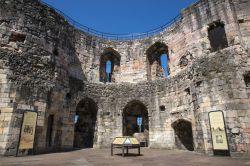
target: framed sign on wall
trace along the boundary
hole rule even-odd
[[[32,149],[33,150],[35,135],[36,128],[37,122],[37,112],[29,111],[25,111],[23,114],[23,118],[20,135],[19,137],[19,141],[17,149],[17,151],[16,155],[18,156],[20,150],[28,150]]]
[[[223,155],[228,156],[230,155],[229,150],[229,148],[228,143],[226,130],[225,125],[224,115],[222,111],[214,111],[209,113],[209,118],[211,135],[213,147],[214,155]]]

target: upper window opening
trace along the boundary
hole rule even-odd
[[[215,22],[209,26],[208,33],[208,37],[210,41],[211,49],[213,51],[217,51],[224,48],[228,47],[228,43],[226,34],[224,26],[224,24],[220,22]]]
[[[107,48],[103,53],[101,56],[100,63],[100,82],[105,82],[103,83],[110,82],[115,82],[117,79],[119,73],[120,67],[120,57],[119,53],[114,50],[111,48]]]
[[[157,42],[149,48],[146,53],[147,53],[147,57],[148,65],[147,70],[148,80],[154,80],[164,78],[168,78],[169,76],[170,71],[169,70],[169,61],[168,48],[165,44],[160,42]]]

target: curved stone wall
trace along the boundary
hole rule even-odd
[[[224,112],[229,145],[231,156],[240,154],[249,155],[250,132],[249,89],[248,85],[249,71],[249,20],[249,1],[224,1],[202,0],[185,9],[181,13],[182,19],[157,35],[143,39],[130,41],[118,41],[99,38],[80,31],[71,25],[61,16],[52,9],[35,0],[2,0],[0,4],[0,78],[1,83],[0,104],[0,153],[7,155],[15,154],[18,142],[23,112],[29,110],[38,112],[37,130],[34,148],[36,153],[72,149],[74,140],[74,117],[77,104],[82,100],[87,97],[95,101],[98,106],[94,143],[94,147],[108,147],[115,136],[122,135],[123,122],[122,113],[127,104],[132,101],[139,101],[144,104],[147,109],[149,118],[149,147],[156,148],[177,148],[175,133],[172,124],[182,119],[191,123],[194,146],[194,150],[212,154],[212,146],[210,128],[208,117],[208,112],[220,110]],[[159,78],[148,80],[149,70],[148,53],[158,49],[159,42],[166,47],[169,59],[170,74],[169,79]],[[228,47],[213,52],[208,36],[209,28],[217,22],[223,23],[228,43]],[[114,54],[119,60],[113,76],[113,83],[100,83],[101,57],[107,54]],[[48,118],[52,114],[54,122],[50,134],[48,132]],[[157,52],[162,54],[161,46]]]

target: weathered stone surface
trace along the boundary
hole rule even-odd
[[[35,0],[1,0],[0,6],[0,154],[15,155],[20,131],[23,112],[28,110],[38,112],[37,129],[34,148],[37,153],[72,149],[74,145],[75,124],[74,119],[77,110],[88,110],[79,114],[83,118],[85,113],[91,110],[97,110],[96,116],[82,120],[79,127],[92,133],[90,143],[95,147],[109,147],[113,138],[124,134],[124,124],[130,125],[127,129],[137,130],[136,125],[124,122],[130,117],[125,118],[124,110],[132,103],[144,106],[148,117],[148,122],[143,123],[148,131],[148,140],[150,148],[179,148],[193,150],[212,154],[212,144],[208,112],[220,110],[224,112],[226,128],[231,155],[249,155],[250,139],[249,135],[250,121],[250,92],[249,83],[250,59],[249,50],[250,46],[249,23],[249,1],[232,1],[200,1],[182,11],[180,20],[164,30],[159,34],[151,37],[130,41],[117,41],[96,37],[81,31],[69,24],[63,17],[50,8]],[[208,35],[208,29],[218,21],[223,24],[229,47],[213,51]],[[160,54],[168,52],[170,76],[165,80],[159,60]],[[102,81],[108,78],[102,65],[110,58],[115,61],[110,82]],[[181,126],[178,122],[186,122],[189,126],[189,132],[183,132],[180,127],[174,128],[174,124]],[[185,142],[193,142],[193,148],[191,143],[186,147],[182,145],[182,141],[186,134],[192,138]],[[87,99],[91,99],[96,104],[96,109],[85,106]]]
[[[232,134],[239,134],[240,133],[240,129],[238,128],[234,128],[231,130]]]

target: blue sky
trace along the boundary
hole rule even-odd
[[[138,33],[147,31],[153,29],[162,25],[166,23],[177,15],[184,8],[188,6],[197,1],[197,0],[136,0],[42,0],[45,2],[62,11],[69,16],[78,22],[86,26],[90,27],[99,31],[110,33]]]

